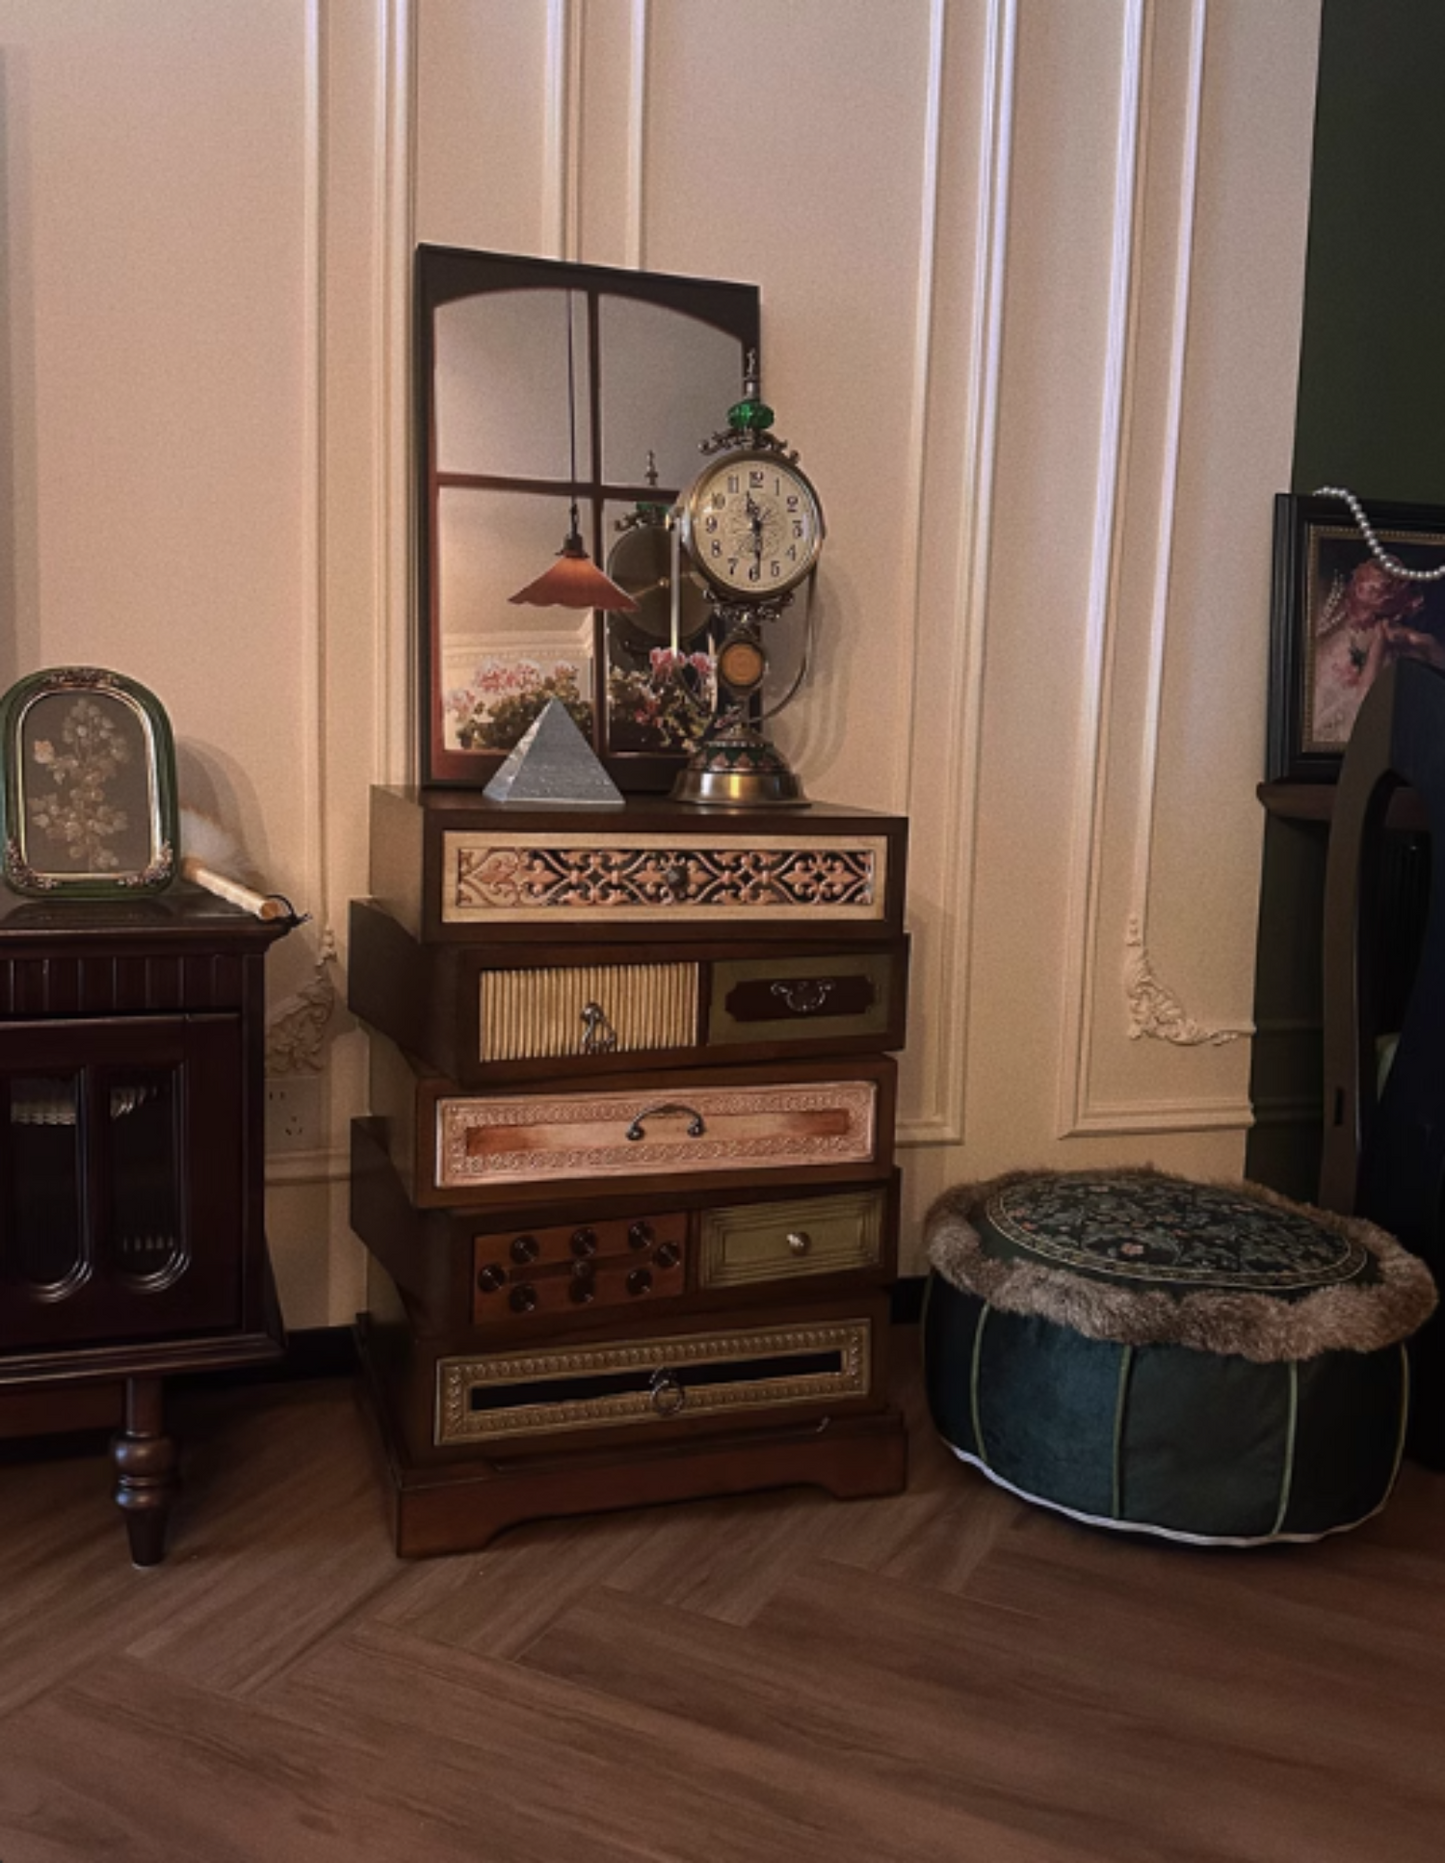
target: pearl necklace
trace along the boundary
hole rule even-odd
[[[1370,551],[1380,565],[1393,576],[1415,582],[1432,582],[1445,578],[1445,563],[1430,570],[1418,570],[1407,567],[1383,547],[1360,502],[1351,491],[1342,487],[1320,487],[1314,495],[1320,497],[1337,497],[1347,504]]]

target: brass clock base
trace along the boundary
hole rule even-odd
[[[726,807],[809,806],[801,782],[779,750],[756,728],[733,718],[703,738],[674,783],[672,799],[701,806]]]

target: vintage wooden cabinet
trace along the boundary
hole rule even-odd
[[[904,1037],[908,949],[902,926],[907,824],[897,818],[824,807],[716,812],[646,799],[615,810],[509,809],[473,792],[375,790],[372,811],[372,895],[351,910],[350,1006],[372,1031],[371,1116],[353,1129],[352,1224],[370,1249],[369,1298],[358,1336],[384,1449],[398,1551],[412,1555],[475,1548],[516,1520],[806,1481],[844,1495],[894,1492],[905,1479],[904,1423],[886,1397],[888,1296],[896,1265],[898,1191],[893,1156],[895,1061]]]
[[[0,886],[0,1358],[0,1397],[31,1396],[28,1413],[43,1424],[48,1393],[67,1417],[64,1395],[79,1386],[125,1385],[124,1425],[115,1442],[116,1491],[137,1565],[160,1560],[175,1486],[175,1449],[163,1423],[162,1384],[166,1374],[251,1364],[279,1356],[281,1332],[264,1240],[262,1139],[265,951],[291,922],[261,920],[187,885],[149,899],[25,901]]]

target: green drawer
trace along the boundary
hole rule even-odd
[[[878,1266],[882,1258],[887,1216],[887,1191],[881,1188],[830,1196],[707,1210],[702,1217],[698,1272],[699,1287],[716,1287],[852,1271]]]

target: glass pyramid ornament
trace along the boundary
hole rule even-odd
[[[489,800],[519,806],[568,806],[623,807],[623,796],[578,729],[561,700],[553,697],[511,752],[483,792]]]

